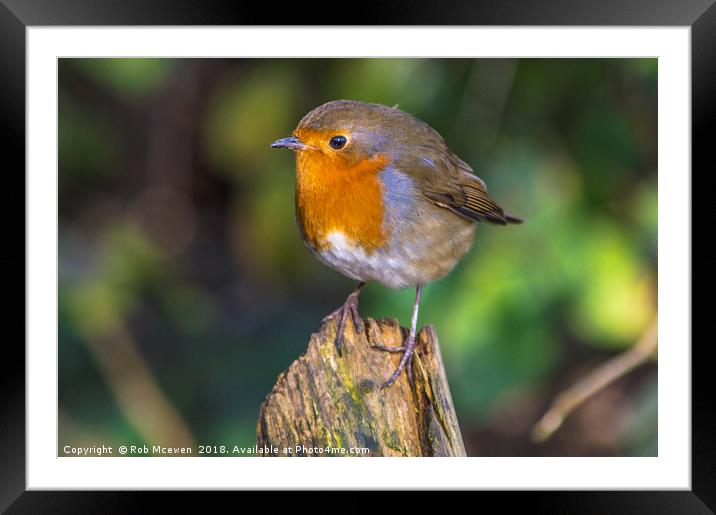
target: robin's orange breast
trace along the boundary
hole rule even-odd
[[[347,241],[360,246],[366,254],[370,254],[386,243],[388,235],[383,225],[385,210],[383,202],[382,186],[378,174],[387,165],[388,159],[385,155],[377,155],[364,160],[354,166],[347,166],[339,159],[299,152],[297,159],[296,196],[297,217],[304,238],[309,246],[319,251],[331,247],[330,235],[335,234],[343,235]]]

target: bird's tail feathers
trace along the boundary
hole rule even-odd
[[[506,212],[505,211],[503,215],[505,220],[508,224],[522,224],[524,220],[516,216]]]

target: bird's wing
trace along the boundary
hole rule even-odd
[[[484,181],[474,174],[472,168],[458,157],[442,142],[434,142],[432,146],[424,148],[430,152],[420,152],[406,158],[411,160],[400,169],[413,170],[412,176],[418,180],[419,188],[424,196],[437,205],[450,210],[460,216],[475,221],[484,221],[503,225],[523,222],[519,218],[504,212],[489,195]]]

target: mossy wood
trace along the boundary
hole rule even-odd
[[[330,318],[310,339],[307,351],[280,374],[276,383],[260,408],[257,430],[258,446],[278,451],[267,455],[336,455],[325,452],[326,448],[336,449],[367,448],[369,456],[466,456],[440,352],[437,335],[432,326],[424,327],[418,334],[413,366],[415,385],[411,387],[404,372],[393,386],[383,389],[379,387],[397,366],[401,354],[375,350],[372,345],[400,346],[407,333],[395,320],[366,320],[365,331],[357,334],[350,319],[346,324],[342,356],[338,355],[335,346],[337,321]],[[323,448],[323,453],[305,451],[314,448]]]

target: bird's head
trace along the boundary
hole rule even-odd
[[[405,150],[410,141],[410,135],[416,123],[422,123],[410,115],[398,109],[382,105],[346,100],[337,100],[322,105],[305,115],[290,137],[277,140],[270,145],[274,148],[287,148],[296,151],[299,171],[302,167],[312,168],[317,167],[338,173],[342,170],[365,166],[374,161],[388,162]]]

